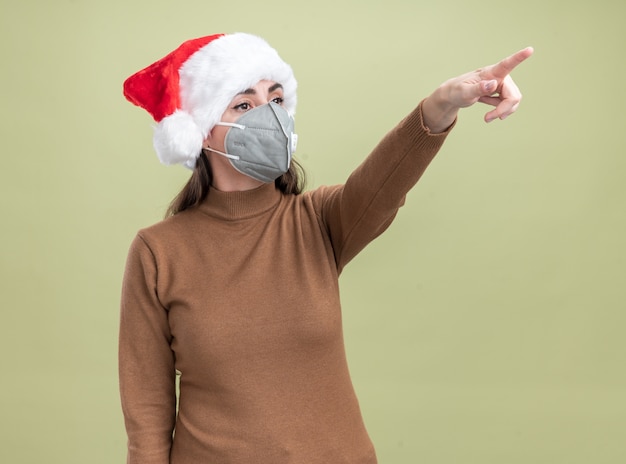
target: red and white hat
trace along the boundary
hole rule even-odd
[[[295,113],[297,84],[291,68],[266,41],[256,36],[244,33],[218,34],[190,40],[185,42],[168,55],[128,78],[124,83],[124,96],[131,102],[149,112],[157,123],[153,139],[154,147],[162,164],[183,164],[192,170],[202,149],[203,142],[236,95],[263,80],[269,80],[282,84],[284,91],[284,107],[291,115]]]

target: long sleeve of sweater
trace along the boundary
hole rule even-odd
[[[338,272],[369,243],[387,228],[404,202],[406,194],[415,185],[439,150],[453,126],[439,134],[431,134],[424,124],[422,116],[422,103],[412,112],[385,136],[357,169],[353,172],[344,185],[335,188],[330,195],[325,192],[321,218],[332,240]]]
[[[147,464],[168,464],[175,420],[175,377],[174,356],[170,348],[171,338],[166,309],[161,305],[157,293],[157,269],[154,256],[139,234],[132,243],[126,266],[122,295],[119,343],[120,347],[119,354],[120,388],[122,392],[122,406],[129,436],[128,463]]]

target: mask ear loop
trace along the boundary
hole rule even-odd
[[[247,126],[240,124],[228,122],[218,122],[214,125],[229,127],[233,127],[244,130],[246,127]]]
[[[209,147],[205,147],[207,148],[203,148],[203,151],[208,151],[213,152],[230,159],[236,160],[240,160],[240,157],[236,155],[233,155],[216,150]],[[238,129],[242,129],[242,130],[246,128],[246,126],[241,124],[226,122],[218,122],[214,125],[229,127],[233,127]]]
[[[205,147],[207,148],[203,148],[203,151],[208,151],[216,153],[224,157],[235,160],[239,160],[240,158],[239,156],[230,154],[215,150],[209,147]]]

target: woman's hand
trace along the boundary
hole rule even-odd
[[[485,114],[484,121],[490,122],[497,118],[503,120],[517,110],[522,96],[519,89],[510,76],[512,70],[533,54],[533,47],[528,47],[508,57],[496,64],[485,67],[448,80],[433,92],[424,102],[422,106],[424,122],[432,133],[444,132],[454,122],[459,109],[471,106],[478,101],[496,107]]]

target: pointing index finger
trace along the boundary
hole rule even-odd
[[[498,63],[492,66],[490,70],[493,77],[497,79],[502,79],[511,73],[515,67],[516,67],[532,55],[535,50],[531,47],[527,47],[505,58]]]

